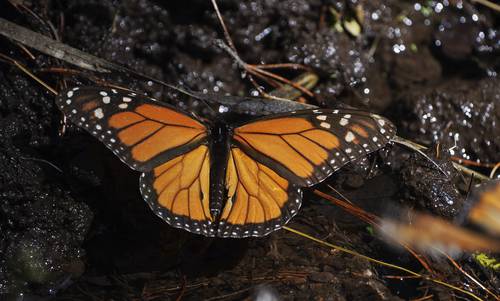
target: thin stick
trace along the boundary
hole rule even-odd
[[[460,171],[467,175],[472,176],[483,181],[487,181],[491,179],[490,178],[476,171],[470,169],[462,165],[455,162],[452,162],[452,163],[454,167],[455,168]]]
[[[312,92],[299,85],[296,84],[287,79],[273,73],[263,70],[262,70],[251,65],[246,65],[250,68],[256,72],[260,73],[274,79],[284,83],[290,85],[299,90],[305,94],[311,97],[315,96]]]
[[[55,95],[58,95],[58,92],[36,76],[30,71],[20,63],[13,59],[5,55],[0,53],[0,57],[4,59],[17,67],[26,74],[30,77],[36,81],[48,90]]]
[[[380,218],[373,214],[369,213],[358,207],[352,204],[347,203],[318,190],[312,191],[317,195],[326,199],[334,204],[338,206],[342,209],[359,218],[369,224],[375,227],[381,231],[386,232],[382,226],[381,228]],[[393,239],[407,250],[411,254],[416,258],[425,269],[431,273],[435,273],[427,262],[425,258],[420,255],[409,246],[403,242],[397,239],[393,238]]]
[[[18,42],[15,43],[19,46],[17,47],[19,47],[31,58],[29,59],[35,60],[36,58],[25,46]]]
[[[248,72],[256,76],[263,75],[294,87],[298,90],[311,97],[315,94],[303,87],[294,83],[287,79],[270,72],[260,69],[260,65],[252,65],[248,64],[241,59],[236,51],[234,51],[231,47],[227,45],[221,40],[217,40],[216,43],[217,45],[230,54],[239,65]]]
[[[27,29],[4,19],[0,17],[0,34],[49,55],[85,69],[105,73],[109,73],[112,69],[121,70],[119,66],[108,62],[97,57],[68,46],[64,44],[40,34]]]
[[[498,169],[499,167],[500,169],[500,162],[496,164],[492,170],[489,177],[490,177],[491,180],[493,178],[495,174]]]
[[[301,92],[292,86],[286,85],[280,85],[280,87],[275,90],[271,91],[269,94],[273,96],[281,97],[282,98],[294,100],[302,96]],[[308,89],[312,88],[316,85],[318,81],[318,76],[315,74],[310,72],[306,72],[291,80],[295,83],[299,85]]]
[[[381,265],[396,269],[407,273],[417,277],[422,277],[422,275],[408,269],[392,264],[372,258],[352,250],[336,245],[326,242],[294,229],[284,225],[283,229],[321,244],[340,251],[354,256],[359,257],[371,262]]]
[[[460,157],[452,156],[451,159],[456,162],[460,164],[472,166],[482,167],[487,168],[491,168],[495,167],[496,164],[499,164],[497,163],[486,163],[478,162],[461,158]]]
[[[439,249],[440,248],[435,248],[435,250],[439,252],[443,255],[461,272],[468,278],[472,281],[482,289],[497,300],[499,300],[499,296],[496,295],[487,288],[478,280],[469,274],[464,270],[462,268],[457,262],[446,253]]]
[[[226,40],[229,45],[234,52],[237,53],[236,47],[235,46],[231,38],[228,30],[223,19],[217,4],[216,1],[217,0],[211,0],[214,7],[214,9],[221,25],[223,29],[223,33]]]
[[[279,63],[275,64],[255,65],[251,65],[257,67],[260,69],[279,69],[283,68],[288,69],[300,69],[312,72],[312,68],[309,67],[304,65],[292,63]]]

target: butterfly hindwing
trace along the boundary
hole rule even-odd
[[[208,146],[202,145],[187,153],[179,156],[157,167],[153,171],[144,173],[140,181],[141,193],[154,212],[173,227],[184,229],[190,232],[211,237],[231,237],[238,238],[252,236],[263,236],[282,227],[297,213],[301,205],[301,191],[299,187],[280,176],[264,165],[257,162],[247,155],[239,148],[233,147],[230,151],[226,173],[227,201],[219,219],[216,222],[210,212],[209,200],[210,194],[209,176],[210,160]]]
[[[191,232],[208,236],[214,236],[215,232],[214,227],[216,226],[210,213],[209,203],[210,199],[210,187],[209,183],[210,169],[210,156],[208,147],[205,145],[201,145],[196,148],[186,153],[176,157],[160,165],[149,172],[143,173],[140,180],[140,185],[141,193],[153,211],[160,217],[173,227],[184,229]]]
[[[319,109],[315,110],[307,110],[265,117],[238,127],[234,131],[234,142],[253,158],[273,169],[279,174],[302,187],[310,186],[320,182],[347,163],[362,157],[383,147],[395,134],[395,128],[389,121],[378,115],[360,111],[344,109],[340,110]]]
[[[203,124],[169,105],[155,101],[154,99],[121,89],[101,87],[79,87],[61,93],[56,100],[59,107],[70,120],[96,137],[115,153],[118,157],[133,169],[143,171],[151,170],[158,165],[190,150],[198,146],[206,140],[207,132],[206,128]]]
[[[222,237],[235,237],[264,236],[282,227],[297,213],[301,205],[302,197],[301,189],[295,184],[280,176],[270,168],[256,161],[237,147],[232,147],[229,154],[226,175],[226,185],[228,193],[228,199],[221,215],[217,236]]]

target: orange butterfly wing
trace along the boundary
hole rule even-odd
[[[226,185],[228,193],[228,199],[221,214],[217,237],[234,237],[263,236],[280,228],[290,220],[300,209],[302,194],[301,189],[295,184],[280,176],[274,171],[265,165],[254,160],[238,147],[232,147],[229,156],[226,174]]]
[[[207,130],[205,126],[198,121],[170,106],[145,96],[141,96],[125,90],[100,87],[79,87],[65,92],[58,96],[56,101],[58,106],[70,120],[90,133],[97,138],[116,154],[119,158],[133,169],[141,171],[147,171],[206,142]]]
[[[209,150],[206,145],[201,145],[190,151],[162,164],[155,168],[150,172],[142,173],[140,180],[140,185],[141,193],[146,201],[154,212],[172,226],[177,228],[181,228],[194,233],[209,236],[215,236],[215,224],[211,214],[209,205],[210,199],[210,187],[209,183],[210,171],[210,159]]]
[[[377,115],[353,110],[323,110],[317,109],[277,115],[256,120],[234,129],[233,145],[228,162],[226,185],[228,192],[228,200],[222,212],[220,224],[217,235],[223,237],[263,236],[282,227],[297,213],[301,205],[302,199],[300,187],[310,186],[318,183],[349,162],[355,160],[383,147],[395,134],[395,128],[389,121]]]
[[[311,186],[320,182],[347,163],[355,160],[381,148],[395,136],[395,127],[386,119],[380,116],[365,112],[353,110],[340,110],[319,109],[300,111],[263,118],[243,125],[234,130],[234,142],[253,158],[257,161],[268,166],[287,179],[304,187]]]
[[[212,219],[209,210],[209,179],[210,157],[207,145],[207,129],[203,124],[172,107],[144,96],[139,96],[134,93],[119,89],[112,89],[101,87],[80,87],[65,92],[57,98],[57,104],[70,120],[86,130],[106,145],[123,161],[132,168],[144,172],[140,179],[141,194],[156,214],[172,226],[185,229],[192,232],[208,235],[214,233]]]

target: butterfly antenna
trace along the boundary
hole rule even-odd
[[[193,96],[202,102],[203,103],[204,103],[207,108],[214,114],[218,114],[218,112],[211,107],[207,101],[204,98]]]
[[[215,114],[217,113],[208,103],[206,100],[205,95],[202,93],[196,92],[189,89],[185,87],[173,85],[165,82],[161,80],[151,77],[145,74],[144,74],[131,70],[128,71],[136,75],[152,81],[156,83],[181,93],[197,99],[204,103],[209,110]]]
[[[173,86],[169,84],[166,84],[166,86],[180,92],[199,100],[204,104],[212,113],[217,114],[217,111],[213,109],[211,105],[206,100],[209,96],[205,94],[198,92],[192,91],[185,87]]]

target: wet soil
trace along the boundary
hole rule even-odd
[[[15,300],[377,300],[414,299],[431,295],[434,300],[448,300],[457,293],[423,280],[392,278],[402,273],[319,245],[282,229],[264,238],[240,239],[209,239],[171,228],[155,216],[142,199],[138,187],[138,173],[127,168],[99,142],[69,123],[62,134],[62,115],[54,105],[54,96],[12,65],[2,62],[0,77],[0,299]],[[414,208],[452,220],[460,216],[467,198],[468,181],[451,166],[452,157],[483,163],[498,163],[500,151],[500,48],[498,11],[461,1],[404,2],[400,1],[270,0],[262,1],[219,1],[221,12],[242,59],[249,63],[299,63],[311,67],[320,80],[309,103],[324,107],[353,106],[385,115],[397,125],[399,135],[430,147],[427,154],[435,163],[395,144],[368,158],[352,163],[315,188],[335,195],[328,187],[334,187],[355,204],[379,216],[399,216],[401,208]],[[2,2],[0,16],[77,48],[169,83],[186,85],[193,90],[244,96],[257,94],[232,57],[213,42],[224,37],[210,0],[166,1],[141,0],[109,1],[20,1],[33,12]],[[382,241],[367,224],[310,192],[305,192],[303,209],[289,225],[324,240],[391,263],[426,273],[413,256]],[[92,84],[94,78],[148,93],[185,109],[205,113],[199,101],[179,98],[158,84],[126,74],[101,75],[84,72],[77,76],[46,71],[52,67],[74,68],[33,50],[33,59],[15,43],[1,37],[1,53],[19,61],[52,86],[60,88],[63,78],[69,86]],[[443,258],[428,258],[441,280],[469,289],[487,300],[488,296]],[[498,274],[475,263],[469,253],[456,258],[461,266],[491,288],[500,287]],[[279,74],[292,78],[299,72],[287,69]]]

